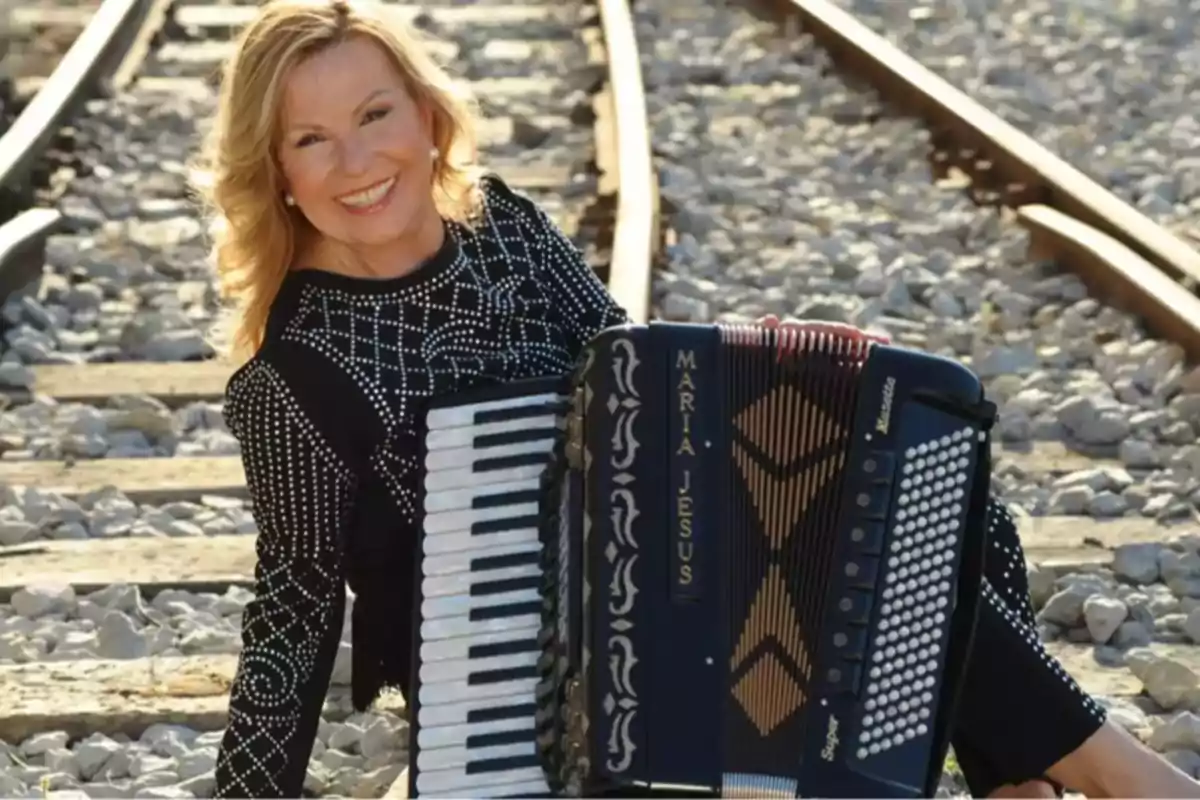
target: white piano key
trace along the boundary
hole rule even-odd
[[[460,800],[467,795],[474,800],[481,800],[493,798],[527,798],[537,796],[553,796],[544,777],[538,780],[523,781],[515,783],[478,787],[472,786],[466,792],[462,789],[448,790],[441,792],[421,793],[420,797],[436,798],[441,797],[450,800]]]
[[[465,572],[472,572],[473,563],[478,559],[527,553],[540,553],[543,547],[540,541],[530,541],[517,543],[427,556],[420,562],[423,576],[452,576]]]
[[[471,675],[494,670],[511,669],[535,666],[541,655],[540,651],[535,650],[527,652],[479,658],[423,663],[420,669],[420,678],[423,685],[430,685],[434,683],[465,680]]]
[[[467,594],[473,586],[494,581],[524,578],[541,578],[543,571],[539,563],[529,564],[497,569],[462,572],[447,576],[425,577],[422,581],[421,590],[423,598],[431,598]]]
[[[425,463],[427,475],[450,470],[470,468],[482,460],[539,454],[549,458],[554,440],[547,438],[539,440],[513,443],[485,448],[465,447],[431,452],[426,454]]]
[[[421,625],[421,637],[427,641],[432,641],[489,632],[514,631],[529,627],[536,622],[540,624],[541,614],[527,614],[515,616],[472,621],[465,617],[453,617],[435,620],[423,621]]]
[[[491,533],[478,534],[460,533],[421,537],[422,553],[430,555],[453,552],[472,551],[479,547],[526,543],[540,540],[538,530],[532,527]]]
[[[533,796],[546,796],[550,794],[550,789],[544,777],[537,780],[520,782],[511,784],[473,788],[470,793],[472,798],[481,800],[485,798],[527,798]]]
[[[458,767],[465,768],[469,763],[495,758],[511,758],[538,754],[536,742],[532,740],[526,742],[475,748],[459,747],[449,747],[421,751],[418,755],[420,770],[440,770]]]
[[[539,516],[541,507],[527,495],[537,496],[562,420],[564,397],[549,391],[535,396],[506,398],[433,410],[427,417],[424,533],[421,559],[422,581],[420,683],[415,705],[418,733],[417,752],[413,754],[417,791],[421,796],[520,797],[550,794],[540,765],[467,774],[468,765],[482,760],[536,754],[535,742],[466,748],[469,736],[508,731],[535,731],[535,715],[530,707],[535,702],[538,678],[524,678],[488,684],[469,684],[470,677],[484,672],[535,667],[542,651],[535,645],[542,623],[540,611],[472,622],[471,609],[541,601],[538,587],[490,595],[471,596],[471,588],[485,582],[537,578],[543,573],[540,560],[486,570],[472,565],[481,559],[521,554],[539,555],[543,547],[537,523],[517,530],[471,535],[471,528],[479,523]],[[476,471],[481,462],[531,454],[545,457],[537,465]],[[525,418],[476,423],[480,411],[544,406]],[[527,644],[528,651],[470,659],[471,647],[508,643]],[[470,712],[522,706],[521,717],[467,723]],[[537,437],[525,441],[479,446],[480,437],[537,431]],[[471,507],[485,497],[492,503],[487,509]]]
[[[469,509],[476,500],[480,498],[514,494],[518,492],[541,491],[540,475],[530,478],[513,479],[507,478],[501,482],[485,484],[479,484],[466,487],[457,487],[450,489],[430,490],[427,483],[424,507],[427,514],[460,509]]]
[[[434,598],[423,600],[421,606],[421,618],[428,621],[456,617],[466,617],[472,609],[481,609],[520,603],[541,602],[541,597],[538,587],[493,594],[473,595],[469,594]]]
[[[539,678],[526,678],[517,680],[483,684],[469,684],[466,680],[462,681],[423,685],[419,689],[419,701],[422,705],[443,703],[453,700],[469,700],[492,697],[507,697],[513,699],[513,704],[533,701]]]
[[[475,425],[475,414],[486,411],[514,409],[537,405],[547,405],[546,414],[554,414],[549,404],[560,402],[566,399],[557,393],[543,393],[521,397],[511,397],[477,403],[443,407],[430,410],[426,417],[426,425],[430,431]]]
[[[478,489],[489,485],[491,481],[510,482],[524,480],[537,480],[545,472],[548,462],[548,457],[546,462],[497,470],[477,471],[471,468],[455,469],[426,473],[425,484],[427,493],[467,487]],[[477,491],[477,495],[485,493]]]
[[[535,695],[531,694],[527,697],[494,697],[476,698],[466,702],[457,698],[450,702],[419,706],[417,714],[418,723],[421,730],[443,726],[467,724],[469,713],[500,707],[525,706],[535,701]],[[519,717],[523,720],[532,718],[526,717]]]
[[[479,646],[499,644],[536,638],[541,626],[540,615],[535,620],[532,614],[524,618],[532,621],[527,626],[493,631],[484,631],[456,637],[448,637],[431,641],[423,641],[420,647],[420,655],[422,662],[429,662],[469,658],[470,648]]]
[[[519,782],[532,782],[545,779],[541,765],[523,768],[486,773],[467,774],[463,768],[455,768],[425,772],[418,772],[416,781],[418,793],[422,794],[438,792],[449,792],[451,797],[482,797],[485,787],[496,787]]]
[[[485,508],[470,508],[425,514],[422,524],[423,531],[428,535],[469,531],[474,524],[508,518],[536,515],[540,514],[540,504],[536,502],[515,502],[515,503]]]
[[[426,435],[425,444],[427,451],[434,451],[462,447],[473,446],[478,437],[491,436],[499,434],[538,430],[547,430],[548,435],[553,435],[550,429],[554,429],[559,418],[553,414],[538,416],[439,430],[432,430]]]
[[[440,747],[463,746],[470,737],[488,734],[530,730],[535,730],[535,721],[533,715],[469,723],[428,726],[422,724],[418,731],[417,738],[418,748],[422,751]]]

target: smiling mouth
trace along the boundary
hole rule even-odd
[[[352,209],[361,210],[371,208],[385,198],[396,183],[396,177],[394,176],[354,193],[340,196],[336,198],[339,203]]]

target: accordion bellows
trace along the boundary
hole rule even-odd
[[[542,414],[539,426],[496,428],[496,420],[480,423],[467,397],[446,402],[472,411],[458,426],[488,424],[494,453],[464,449],[471,466],[449,463],[474,488],[470,504],[499,508],[518,491],[527,507],[496,515],[482,528],[479,508],[462,518],[477,527],[460,540],[480,565],[496,547],[528,547],[522,579],[462,607],[489,607],[490,623],[445,635],[423,620],[416,649],[422,669],[413,693],[441,699],[413,703],[412,796],[651,795],[751,797],[932,796],[946,751],[949,726],[974,622],[982,566],[990,427],[995,413],[971,371],[946,358],[836,336],[736,326],[651,323],[609,329],[588,343],[577,371],[556,388],[545,380],[516,384],[486,412],[513,420]],[[439,636],[477,638],[475,664],[462,646],[465,680],[452,692],[428,668]],[[476,696],[475,729],[463,729],[452,769],[437,752],[438,704],[470,705]],[[427,480],[427,509],[446,501],[433,471]],[[424,534],[430,544],[445,532],[436,510]],[[481,647],[510,641],[507,662]],[[440,591],[425,568],[418,594]]]

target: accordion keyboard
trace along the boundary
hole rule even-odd
[[[540,483],[563,417],[563,399],[553,391],[531,392],[529,383],[490,388],[487,401],[464,396],[430,410],[427,417],[423,537],[418,559],[418,622],[410,754],[410,796],[528,797],[549,794],[536,750],[534,717],[541,618],[539,513]]]

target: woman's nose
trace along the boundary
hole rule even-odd
[[[370,149],[360,136],[351,136],[344,140],[341,149],[341,165],[343,170],[350,174],[365,172],[370,166]]]

